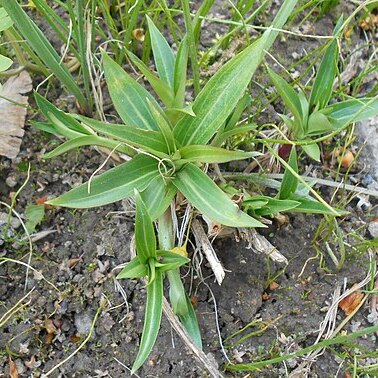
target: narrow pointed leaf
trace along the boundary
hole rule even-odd
[[[34,97],[37,104],[39,108],[44,115],[48,119],[53,115],[59,122],[63,127],[63,129],[66,128],[75,132],[79,134],[76,135],[84,134],[89,135],[92,134],[76,120],[72,115],[65,113],[59,109],[54,105],[42,96],[36,92],[34,92]]]
[[[81,116],[77,116],[80,120],[94,130],[98,132],[133,146],[139,147],[146,151],[153,153],[156,152],[168,153],[168,149],[164,137],[160,131],[147,130],[141,129],[131,126],[119,124],[113,124],[104,122]]]
[[[176,269],[190,262],[190,259],[187,258],[176,253],[170,251],[166,251],[158,250],[157,252],[158,262],[156,265],[161,273],[162,272],[163,272]]]
[[[290,200],[296,201],[300,203],[298,206],[290,210],[290,212],[297,212],[301,213],[314,214],[322,214],[335,215],[335,212],[333,212],[327,207],[321,203],[314,199],[308,197],[304,197],[293,194],[292,193],[289,197]],[[343,210],[335,209],[338,216],[348,215],[348,212]]]
[[[148,104],[153,115],[155,119],[156,120],[160,130],[163,137],[166,148],[168,151],[168,153],[173,153],[176,149],[174,137],[172,129],[172,126],[165,117],[163,113],[160,113],[156,107],[155,108],[154,104],[147,99]]]
[[[264,35],[224,65],[208,82],[199,94],[195,100],[192,107],[196,116],[192,117],[188,115],[184,115],[175,127],[174,131],[176,139],[183,145],[200,144],[206,144],[217,131],[231,113],[244,93],[255,71],[259,65],[264,55],[264,51],[267,47],[267,40],[270,30],[269,28]]]
[[[160,327],[162,314],[163,294],[163,281],[162,274],[157,270],[155,278],[147,287],[147,297],[143,332],[139,349],[136,359],[133,365],[131,375],[141,367],[148,357],[152,350],[157,338]]]
[[[176,187],[169,182],[165,182],[160,175],[154,179],[141,194],[141,196],[147,207],[152,220],[154,220],[160,217],[170,205],[177,191]]]
[[[287,169],[286,169],[283,177],[280,190],[278,196],[279,199],[283,200],[288,198],[291,194],[295,192],[296,188],[297,188],[298,182],[297,178]],[[298,168],[297,155],[295,146],[292,146],[288,162],[288,165],[298,174]]]
[[[106,147],[112,150],[117,147],[120,151],[126,153],[130,151],[124,149],[125,146],[118,146],[119,142],[108,139],[103,138],[95,135],[86,135],[84,136],[78,137],[70,140],[60,145],[52,151],[47,153],[43,155],[43,159],[49,159],[58,156],[67,152],[73,149],[84,146],[97,146]]]
[[[158,126],[153,117],[146,101],[147,97],[160,110],[161,110],[155,99],[138,83],[130,76],[115,62],[104,52],[102,54],[106,82],[114,105],[119,115],[125,124],[131,126],[147,130],[159,130]]]
[[[131,52],[127,50],[127,53],[133,64],[135,64],[151,85],[155,92],[160,98],[167,107],[171,107],[174,102],[174,95],[172,90],[166,82],[159,78],[154,75],[150,70],[144,63],[144,62]]]
[[[275,87],[278,93],[285,105],[291,112],[297,122],[301,122],[303,118],[302,109],[301,103],[297,93],[294,90],[289,84],[271,69],[267,68],[267,70],[271,80]]]
[[[233,151],[217,147],[210,146],[196,145],[191,145],[189,146],[185,146],[179,149],[180,154],[182,159],[193,162],[212,163],[221,163],[230,162],[230,161],[247,159],[248,158],[258,156],[260,153],[256,152]]]
[[[151,258],[156,258],[156,237],[154,227],[146,205],[137,190],[135,194],[136,200],[136,206],[135,229],[135,238],[137,253],[139,257],[141,263],[144,264]]]
[[[238,206],[199,168],[191,163],[187,163],[176,175],[172,182],[199,211],[211,219],[225,225],[233,227],[265,227],[263,224],[249,216],[238,208]]]
[[[90,191],[87,183],[75,188],[55,199],[48,201],[48,204],[74,208],[87,208],[99,206],[115,202],[128,197],[134,193],[134,188],[142,192],[152,180],[159,175],[157,167],[157,160],[144,155],[137,155],[131,160],[116,167],[111,169],[104,173],[97,176],[91,180]]]
[[[333,83],[336,76],[337,71],[338,51],[338,45],[337,40],[333,40],[327,49],[321,63],[313,85],[310,97],[309,104],[311,111],[315,106],[319,109],[323,109],[328,103],[331,97],[332,93]]]
[[[175,96],[174,103],[173,107],[181,108],[185,106],[185,93],[187,76],[188,54],[188,46],[187,39],[186,35],[181,42],[178,50],[175,62],[174,73],[174,92]]]
[[[174,270],[170,270],[166,273],[169,280],[169,293],[170,303],[172,307],[173,311],[176,315],[187,315],[189,311],[188,305],[186,299],[186,292],[182,282],[180,274],[179,269]]]
[[[137,256],[129,262],[121,271],[116,277],[117,279],[132,278],[141,278],[147,276],[148,272],[147,266],[143,264],[142,265],[138,256]]]
[[[147,15],[147,19],[151,42],[155,64],[160,77],[163,80],[173,89],[173,82],[174,70],[175,58],[171,49],[169,45],[164,37],[157,28],[152,21]]]
[[[187,294],[185,294],[185,298],[187,303],[188,312],[184,315],[178,315],[180,320],[188,334],[190,335],[193,341],[198,348],[202,350],[202,343],[201,334],[196,314],[190,299]]]
[[[322,113],[327,115],[333,127],[337,129],[347,125],[353,122],[361,121],[375,116],[378,114],[378,99],[374,98],[359,98],[345,101],[330,105],[322,110]]]

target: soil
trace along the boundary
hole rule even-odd
[[[0,377],[8,377],[12,358],[20,377],[40,377],[76,350],[90,332],[95,316],[100,312],[91,337],[86,346],[55,371],[51,377],[117,377],[131,376],[126,366],[131,367],[137,353],[143,324],[145,297],[144,284],[138,280],[115,281],[115,267],[130,260],[130,244],[133,232],[133,218],[119,203],[96,209],[76,211],[59,208],[48,209],[38,231],[54,231],[34,244],[30,264],[34,269],[27,272],[26,267],[16,261],[28,263],[28,244],[19,240],[22,230],[15,220],[9,231],[11,243],[0,239],[0,258],[13,259],[0,261],[0,318],[28,294],[0,331]],[[191,283],[189,272],[182,271],[196,308],[201,329],[205,352],[222,370],[228,359],[235,363],[245,363],[292,352],[313,344],[335,288],[339,285],[343,289],[361,281],[368,273],[371,262],[366,251],[347,247],[346,260],[341,269],[337,270],[325,250],[318,253],[310,246],[322,217],[309,215],[290,215],[284,225],[275,221],[263,234],[290,262],[284,267],[276,264],[264,255],[258,254],[243,241],[232,239],[216,239],[213,246],[227,273],[221,287],[216,283],[209,267],[204,262]],[[31,177],[19,197],[16,209],[22,215],[26,206],[44,197],[56,196],[87,180],[103,159],[96,151],[86,148],[46,162],[41,159],[41,150],[50,150],[56,141],[27,126],[20,154],[15,160],[0,158],[0,200],[9,203],[11,194],[25,181],[27,163],[31,162]],[[138,372],[139,377],[208,377],[208,373],[193,357],[164,317],[156,345],[146,364]],[[309,377],[344,377],[353,362],[348,349],[336,346],[333,351],[328,350],[310,367]],[[358,197],[346,205],[351,214],[342,221],[342,229],[352,245],[356,241],[353,232],[362,237],[370,237],[366,230],[371,216],[378,216],[374,201],[370,198],[369,206],[358,208]],[[318,40],[286,36],[275,45],[274,54],[285,66],[320,44]],[[224,372],[228,377],[285,377],[304,361],[297,358],[249,374]],[[305,33],[330,34],[334,22],[348,4],[343,4],[318,21],[311,20],[312,29]],[[369,326],[367,318],[369,311],[366,303],[343,329],[347,333]],[[368,175],[377,182],[376,160],[369,160],[364,171],[354,174],[357,181]],[[254,330],[256,334],[233,346],[241,335],[224,342],[224,354],[219,339],[225,340],[247,325],[252,324],[242,335]],[[216,33],[225,31],[206,24],[203,48],[208,47]],[[49,94],[56,103],[66,104],[66,109],[73,106],[71,99],[53,90]],[[356,342],[368,350],[376,350],[376,337],[371,335]],[[212,12],[217,17],[224,16],[226,7],[218,2]],[[326,199],[332,194],[327,188],[320,188]],[[346,316],[340,309],[337,318],[338,324]],[[378,362],[366,359],[360,364]],[[369,126],[376,132],[377,122]],[[302,370],[297,377],[305,377]],[[267,114],[273,110],[268,106]]]

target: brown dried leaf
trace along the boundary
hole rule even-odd
[[[9,358],[10,374],[10,378],[18,378],[19,376],[16,364],[15,363],[11,358],[10,356]]]
[[[350,315],[357,307],[361,302],[365,295],[358,290],[349,295],[339,302],[339,307],[343,310],[346,315]]]
[[[26,118],[27,109],[12,102],[8,101],[0,97],[0,155],[4,156],[11,159],[15,158],[19,152],[24,132],[25,116]],[[5,82],[0,95],[20,104],[28,105],[28,97],[23,95],[32,90],[32,81],[30,76],[27,71],[22,71],[18,76],[12,77]]]

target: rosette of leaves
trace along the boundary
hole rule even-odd
[[[191,105],[186,104],[185,97],[187,78],[188,50],[187,38],[184,37],[175,55],[164,37],[148,17],[149,32],[157,75],[136,56],[129,52],[129,58],[149,82],[160,102],[103,51],[102,56],[105,78],[111,98],[123,124],[113,124],[61,111],[35,92],[35,100],[48,122],[33,122],[36,127],[47,132],[64,136],[68,140],[43,157],[50,158],[60,155],[72,149],[90,145],[102,147],[128,155],[129,160],[95,177],[88,182],[48,202],[52,205],[76,208],[87,208],[105,205],[130,197],[137,191],[137,211],[148,215],[137,219],[136,231],[138,240],[143,236],[142,227],[147,227],[151,245],[153,241],[150,223],[157,220],[160,250],[169,252],[175,249],[169,207],[177,193],[181,193],[201,213],[216,222],[233,227],[265,227],[262,223],[241,210],[232,200],[202,169],[206,164],[227,162],[256,156],[256,152],[232,151],[220,147],[223,140],[252,129],[255,125],[237,126],[237,118],[243,110],[244,95],[254,73],[296,4],[297,0],[286,0],[277,14],[272,26],[259,38],[230,60],[207,82]],[[168,278],[170,286],[170,301],[173,309],[197,346],[201,348],[201,338],[194,310],[185,291],[177,268],[172,261],[173,256],[150,247],[148,256],[141,246],[137,246],[138,256],[120,275],[145,274],[150,278],[147,288],[149,298],[160,295],[164,273]],[[143,358],[138,356],[134,370],[143,363],[156,338],[155,329],[149,328],[143,332],[141,346]],[[160,304],[150,302],[147,307],[160,308]],[[164,272],[164,264],[170,268]]]
[[[372,117],[378,114],[378,100],[375,98],[350,98],[344,101],[332,102],[334,82],[338,72],[338,67],[339,47],[337,38],[342,22],[341,18],[335,28],[334,32],[335,38],[329,43],[316,75],[309,98],[307,98],[304,92],[300,89],[296,91],[279,75],[272,70],[268,68],[268,72],[271,80],[286,107],[291,113],[291,117],[285,114],[280,115],[282,119],[288,128],[296,144],[300,145],[304,152],[314,160],[320,161],[320,150],[318,144],[312,138],[328,133],[334,135],[352,123]]]

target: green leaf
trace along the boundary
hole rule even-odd
[[[240,100],[231,114],[227,120],[224,131],[228,131],[233,130],[242,115],[242,114],[246,107],[251,101],[251,97],[249,93],[246,93]]]
[[[331,97],[332,93],[333,83],[337,72],[338,50],[338,44],[336,39],[331,42],[331,43],[327,49],[321,63],[313,85],[310,97],[309,104],[311,111],[316,107],[319,110],[324,108],[328,103]]]
[[[290,85],[283,79],[271,69],[267,68],[268,73],[272,82],[277,90],[279,95],[282,99],[286,107],[290,110],[293,115],[296,122],[302,123],[303,119],[302,108],[301,102],[298,95]]]
[[[378,114],[378,99],[374,98],[358,98],[349,100],[330,105],[322,110],[322,113],[328,116],[328,118],[334,128],[337,129],[347,125],[353,122],[361,121],[375,116]]]
[[[104,173],[97,176],[91,181],[90,188],[88,182],[46,203],[56,206],[61,206],[75,208],[87,208],[99,206],[115,202],[128,197],[134,193],[134,188],[142,192],[152,180],[159,175],[157,167],[158,162],[154,159],[141,154],[136,156],[131,160],[116,167],[111,169]]]
[[[280,190],[278,196],[279,199],[283,200],[289,198],[290,194],[295,192],[298,184],[298,180],[290,170],[286,169],[282,181]],[[295,146],[292,146],[290,154],[288,164],[297,174],[298,172],[298,168],[297,155]]]
[[[187,294],[185,294],[186,303],[187,303],[188,312],[184,315],[178,315],[180,320],[188,334],[190,335],[193,341],[198,348],[202,350],[202,343],[201,334],[196,315],[192,304]]]
[[[42,32],[27,14],[22,9],[16,0],[1,0],[0,3],[5,9],[8,14],[12,19],[15,25],[27,42],[39,57],[67,89],[71,93],[75,96],[78,101],[85,110],[89,111],[87,101],[76,81],[62,62],[60,57]]]
[[[175,60],[174,75],[174,89],[175,97],[173,107],[180,108],[185,107],[185,95],[187,76],[188,54],[188,46],[187,37],[185,36],[181,42],[178,49],[177,55]]]
[[[151,258],[156,259],[156,237],[153,223],[147,209],[146,205],[137,190],[135,190],[136,204],[135,231],[135,238],[137,254],[139,257],[141,263],[144,264]]]
[[[260,155],[258,152],[233,151],[217,147],[206,145],[207,146],[199,145],[191,145],[189,146],[185,146],[179,149],[180,154],[182,159],[192,162],[211,163],[223,163],[237,160],[241,160]]]
[[[208,82],[199,94],[195,100],[192,107],[196,117],[192,117],[188,115],[184,115],[177,124],[174,130],[176,139],[183,145],[187,145],[206,144],[226,120],[233,110],[243,95],[253,75],[260,63],[263,57],[268,44],[269,28],[264,34],[264,35],[224,65]]]
[[[4,71],[11,67],[11,66],[13,63],[13,61],[7,57],[0,55],[0,72]]]
[[[153,115],[160,129],[161,133],[163,136],[164,142],[169,154],[175,152],[176,148],[175,142],[173,134],[172,127],[169,122],[165,117],[164,114],[160,113],[156,107],[155,108],[154,104],[147,99],[148,104]]]
[[[13,25],[13,21],[12,20],[9,16],[4,8],[0,8],[0,32],[5,30],[9,28]]]
[[[321,160],[321,154],[320,149],[317,143],[312,143],[314,144],[303,145],[301,146],[305,153],[310,157],[316,161],[320,162]]]
[[[46,118],[48,118],[57,128],[61,135],[65,136],[69,138],[81,136],[83,134],[89,135],[92,133],[80,124],[72,115],[65,113],[57,108],[57,107],[47,100],[42,96],[36,92],[34,92],[34,97],[37,105]],[[53,115],[55,122],[51,121]]]
[[[335,213],[333,212],[327,207],[314,199],[308,197],[304,197],[298,196],[292,193],[289,197],[290,200],[296,201],[300,203],[298,206],[290,210],[290,212],[300,213],[315,214],[331,215],[335,216]],[[336,209],[336,211],[338,216],[347,215],[348,213],[347,211],[341,210]]]
[[[147,207],[152,220],[154,220],[160,217],[170,205],[177,191],[176,187],[169,182],[165,182],[161,175],[152,180],[145,190],[140,193],[142,198],[145,203]]]
[[[222,132],[223,133],[218,133],[216,137],[212,143],[214,143],[214,145],[219,145],[223,144],[226,140],[236,135],[247,133],[257,128],[257,124],[246,124],[248,125],[244,125],[236,127],[228,131]],[[216,144],[214,142],[216,139]]]
[[[211,219],[222,224],[233,227],[265,227],[263,224],[244,213],[238,207],[201,169],[191,163],[187,163],[176,175],[172,182],[199,211]]]
[[[148,272],[148,268],[145,264],[141,264],[140,260],[138,256],[137,256],[129,262],[121,271],[116,277],[117,279],[132,278],[141,278],[147,276]]]
[[[169,251],[165,251],[159,250],[157,251],[158,263],[157,262],[156,265],[160,272],[165,272],[167,271],[176,269],[190,262],[190,259],[176,253]]]
[[[126,125],[148,130],[159,130],[157,123],[153,117],[146,101],[147,97],[162,113],[162,111],[154,98],[145,89],[123,70],[124,69],[115,62],[103,51],[102,54],[106,82],[114,105],[120,117]]]
[[[163,294],[163,281],[162,274],[157,270],[155,278],[147,287],[147,297],[143,332],[138,353],[135,361],[132,367],[131,376],[141,367],[148,357],[156,341],[160,326],[162,314]]]
[[[186,292],[181,279],[179,269],[174,270],[170,270],[166,273],[169,280],[169,293],[170,303],[172,307],[173,311],[176,315],[184,315],[188,314],[189,310],[188,305],[186,299]]]
[[[159,131],[147,130],[136,128],[135,127],[121,124],[113,124],[104,122],[81,116],[77,116],[77,118],[94,130],[108,136],[130,145],[139,147],[148,152],[162,156],[159,152],[167,153],[168,149],[163,134]]]
[[[165,81],[172,89],[173,87],[174,68],[175,62],[175,58],[173,53],[169,45],[164,37],[157,28],[154,24],[152,20],[146,15],[149,30],[155,65],[161,79]]]
[[[326,132],[333,131],[333,129],[331,123],[326,115],[317,111],[310,114],[308,121],[307,135],[318,135]]]
[[[25,226],[29,234],[34,232],[36,228],[42,221],[45,215],[45,209],[44,205],[35,205],[31,204],[26,207],[25,212],[26,219]]]
[[[280,212],[290,211],[291,209],[295,208],[301,204],[297,201],[289,200],[281,200],[276,198],[272,198],[267,196],[255,196],[244,201],[243,202],[243,208],[245,207],[249,208],[250,206],[252,209],[256,206],[255,202],[262,204],[262,206],[260,205],[254,209],[253,213],[258,216],[263,216],[272,215],[276,214]]]
[[[125,150],[124,146],[117,146],[120,144],[116,141],[109,140],[95,135],[86,135],[84,136],[78,137],[65,142],[54,149],[54,150],[44,154],[42,157],[44,159],[49,159],[58,156],[67,152],[73,149],[84,146],[97,146],[106,147],[112,150],[116,148],[122,152],[126,153],[130,150]]]
[[[151,85],[156,94],[157,94],[164,104],[168,107],[172,106],[174,99],[172,90],[166,82],[159,78],[154,75],[150,70],[144,63],[144,62],[131,52],[127,51],[129,57],[133,64],[135,64],[145,77]]]

